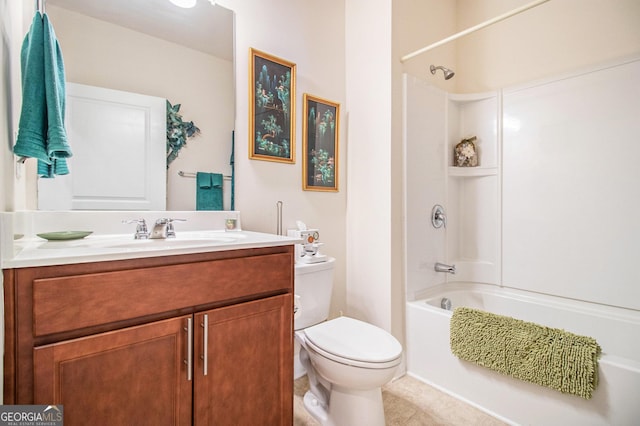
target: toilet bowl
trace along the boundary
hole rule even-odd
[[[304,397],[304,407],[323,426],[351,426],[356,425],[381,426],[385,425],[381,387],[392,379],[401,360],[402,346],[391,334],[371,324],[344,316],[327,321],[331,299],[335,259],[329,257],[326,262],[310,263],[296,263],[295,268],[295,290],[294,327],[295,331],[294,372],[295,379],[307,373],[310,388]]]
[[[332,426],[363,424],[374,426],[385,424],[381,390],[382,385],[391,380],[401,360],[402,348],[399,342],[387,332],[373,325],[348,317],[340,317],[296,332],[296,338],[301,346],[300,358],[309,376],[310,390],[305,394],[304,405],[311,415],[323,425]]]

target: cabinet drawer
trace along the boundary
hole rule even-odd
[[[34,336],[40,336],[105,324],[186,308],[280,291],[291,291],[293,287],[293,271],[291,253],[265,255],[118,271],[37,279],[33,283],[33,326]]]

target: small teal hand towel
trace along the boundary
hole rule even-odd
[[[223,186],[223,178],[222,174],[212,173],[197,172],[196,177],[196,210],[223,210],[223,194],[222,190]]]
[[[25,38],[21,52],[22,92],[22,106],[17,140],[13,150],[17,156],[38,158],[38,174],[43,177],[53,177],[57,174],[69,174],[66,158],[72,155],[64,126],[65,104],[65,75],[62,54],[52,26],[46,14],[42,16],[36,12],[29,32]]]

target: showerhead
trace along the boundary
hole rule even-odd
[[[455,72],[450,69],[447,68],[442,66],[437,66],[431,65],[430,68],[431,73],[435,75],[436,71],[436,70],[440,69],[443,71],[445,80],[448,80],[455,76]]]

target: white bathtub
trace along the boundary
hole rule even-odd
[[[407,333],[406,346],[408,374],[463,400],[511,424],[534,425],[611,425],[620,426],[640,424],[640,312],[512,290],[490,285],[461,283],[439,286],[422,295],[423,299],[407,302]],[[466,306],[566,330],[595,338],[603,349],[599,363],[599,384],[590,400],[508,377],[494,371],[460,360],[451,354],[449,342],[449,323],[452,312],[440,308],[442,298],[450,299],[453,307]]]

